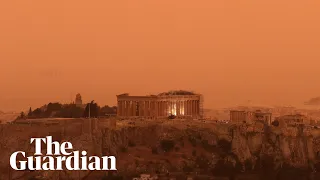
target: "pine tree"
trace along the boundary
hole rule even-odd
[[[25,117],[25,116],[24,112],[21,112],[20,115],[20,119],[24,119]]]
[[[32,115],[32,111],[31,106],[28,113],[28,117],[31,117]]]

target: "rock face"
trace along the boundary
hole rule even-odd
[[[15,151],[22,150],[31,154],[34,152],[33,145],[29,145],[30,137],[44,137],[50,135],[57,141],[68,141],[72,143],[75,150],[87,150],[88,156],[95,155],[99,156],[112,155],[117,156],[117,165],[118,173],[127,174],[146,173],[189,172],[199,172],[215,174],[220,174],[227,170],[230,172],[225,174],[228,175],[232,172],[264,171],[275,172],[285,168],[292,168],[307,169],[315,171],[318,167],[319,163],[320,141],[320,130],[302,126],[282,128],[273,126],[268,126],[258,122],[250,125],[244,124],[239,125],[217,124],[202,124],[188,125],[184,128],[180,128],[179,122],[171,124],[147,124],[142,126],[136,125],[124,126],[116,128],[101,127],[90,134],[75,135],[63,133],[67,128],[63,128],[58,125],[47,126],[43,125],[32,126],[24,125],[17,125],[13,124],[0,126],[0,145],[1,149],[0,160],[0,179],[7,179],[9,175],[9,156]],[[75,179],[86,177],[90,172],[63,171],[58,174],[55,172],[40,172],[40,175],[50,179],[60,178]],[[23,173],[11,171],[11,176],[15,177],[23,176]]]

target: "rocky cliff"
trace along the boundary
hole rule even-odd
[[[219,176],[229,176],[235,173],[252,172],[269,175],[278,172],[282,169],[297,169],[305,171],[313,171],[320,170],[319,164],[320,140],[320,130],[312,127],[305,127],[301,126],[284,128],[272,126],[268,126],[258,122],[254,124],[243,124],[237,125],[182,121],[168,122],[163,121],[150,123],[140,123],[121,122],[121,126],[114,128],[101,126],[90,134],[80,133],[68,133],[68,128],[57,125],[44,125],[38,124],[37,127],[29,125],[2,125],[0,131],[1,138],[0,143],[1,150],[0,159],[0,179],[7,179],[10,173],[13,178],[26,177],[31,172],[23,172],[9,171],[9,157],[14,151],[23,150],[32,154],[34,150],[29,143],[31,137],[52,135],[55,140],[72,142],[75,149],[88,151],[88,155],[113,155],[117,157],[117,169],[119,174],[134,175],[141,173],[160,173],[179,172],[190,173],[194,172]],[[77,179],[89,176],[99,177],[105,175],[105,172],[75,172],[65,171],[63,172],[38,172],[37,175],[52,179],[58,178]]]

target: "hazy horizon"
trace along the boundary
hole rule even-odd
[[[50,102],[57,102],[67,103],[74,99],[77,92],[82,94],[84,102],[94,100],[101,105],[116,105],[116,95],[124,92],[141,95],[155,94],[170,90],[183,89],[203,94],[205,101],[205,108],[223,107],[244,104],[250,100],[253,104],[272,105],[301,105],[310,98],[320,96],[319,72],[320,62],[320,25],[317,21],[320,17],[320,1],[316,0],[303,1],[293,0],[271,0],[263,2],[251,0],[235,1],[212,1],[206,0],[198,2],[189,0],[137,1],[105,1],[99,0],[92,2],[82,0],[56,1],[52,2],[36,0],[32,1],[12,1],[0,1],[0,111],[17,111],[26,110],[30,107],[35,108]]]

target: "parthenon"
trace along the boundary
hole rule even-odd
[[[192,117],[202,117],[202,97],[200,94],[196,94],[192,92],[179,90],[181,91],[171,91],[163,93],[157,95],[141,96],[129,96],[129,94],[125,94],[117,95],[117,99],[118,107],[117,115],[120,117],[167,117],[173,115],[179,117],[189,116]]]

